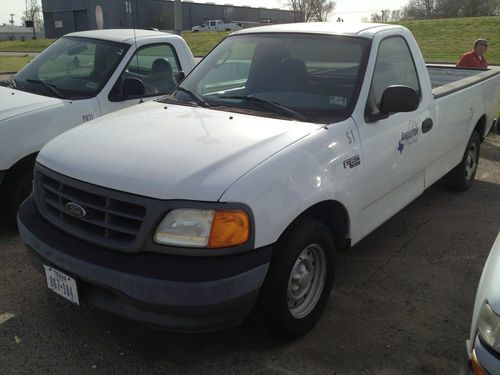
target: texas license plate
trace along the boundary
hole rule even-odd
[[[46,279],[48,288],[73,303],[79,305],[79,300],[77,287],[76,280],[67,275],[66,274],[51,267],[44,265]]]

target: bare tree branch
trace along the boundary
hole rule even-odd
[[[289,8],[293,10],[295,15],[295,21],[299,22],[322,21],[327,21],[332,14],[336,6],[336,2],[331,0],[288,0],[287,4]]]

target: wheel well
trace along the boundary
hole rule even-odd
[[[474,131],[477,131],[480,137],[482,143],[484,141],[485,135],[484,133],[485,129],[486,121],[486,117],[484,114],[478,121],[475,127]]]
[[[325,223],[331,231],[333,235],[337,249],[345,249],[350,246],[349,229],[349,220],[347,211],[343,205],[336,201],[325,201],[316,204],[305,211],[294,220],[294,222],[301,217],[306,216],[313,217]]]
[[[24,170],[28,168],[33,168],[35,161],[36,158],[38,153],[33,153],[17,161],[7,172],[7,173],[5,177],[6,181],[13,177],[13,176],[17,175],[18,172]]]

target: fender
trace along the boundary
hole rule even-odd
[[[100,115],[99,107],[96,98],[91,99],[75,101],[55,99],[57,101],[55,105],[27,113],[20,114],[7,120],[3,121],[0,127],[0,170],[5,169],[9,169],[20,160],[27,156],[37,152],[50,140],[69,129],[81,124],[85,121],[85,116],[90,115],[95,118]]]
[[[251,207],[255,220],[256,247],[273,244],[293,221],[309,208],[319,203],[327,201],[336,201],[344,207],[349,218],[357,215],[361,208],[362,196],[361,169],[362,163],[360,145],[355,124],[351,118],[346,121],[322,128],[277,153],[243,176],[218,199],[223,202],[242,202]],[[350,233],[352,243],[358,241],[361,235],[358,226],[351,226]]]

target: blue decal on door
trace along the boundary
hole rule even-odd
[[[410,120],[408,126],[408,131],[404,132],[401,133],[401,138],[399,141],[397,149],[402,155],[405,146],[407,146],[417,142],[418,138],[419,129],[416,121]]]

